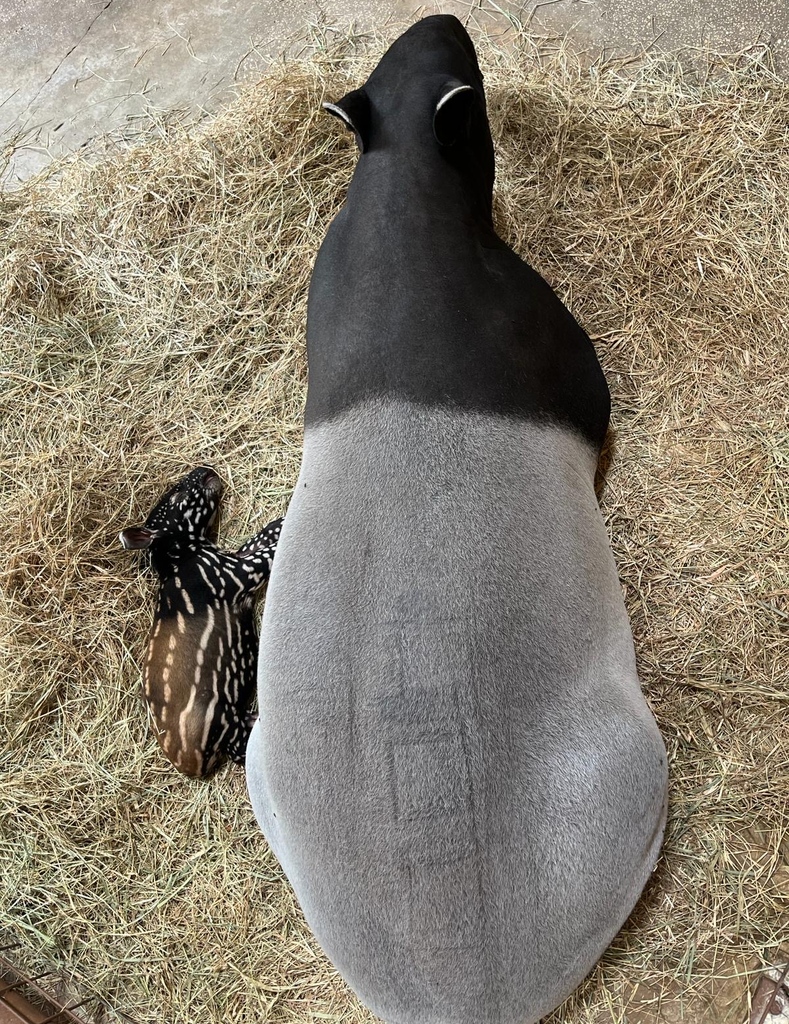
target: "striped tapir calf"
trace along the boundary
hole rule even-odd
[[[666,816],[666,749],[639,687],[629,622],[594,488],[595,467],[609,419],[609,392],[590,340],[546,283],[497,236],[491,219],[494,159],[481,77],[471,40],[455,17],[437,16],[421,20],[395,42],[364,85],[326,108],[354,130],[360,154],[344,207],[333,221],[317,258],[310,288],[307,338],[309,377],[302,469],[277,550],[262,623],[258,719],[250,738],[246,772],[253,807],[322,947],[365,1004],[389,1024],[531,1024],[558,1005],[581,981],[626,920],[657,860]]]
[[[144,691],[158,743],[165,755],[184,775],[206,776],[228,758],[243,765],[249,733],[255,717],[248,712],[254,695],[258,638],[254,615],[255,593],[267,579],[283,520],[277,518],[235,552],[221,552],[209,538],[223,488],[219,476],[209,467],[198,467],[169,489],[152,510],[143,526],[124,529],[119,538],[125,549],[146,549],[159,580],[159,591],[143,674]]]

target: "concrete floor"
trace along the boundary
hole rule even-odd
[[[410,21],[420,13],[451,12],[500,32],[506,30],[508,13],[530,22],[536,32],[567,34],[576,47],[591,54],[632,52],[646,46],[708,45],[721,49],[737,50],[761,40],[771,42],[780,70],[789,69],[789,5],[786,0],[534,0],[522,4],[511,0],[448,0],[417,5],[414,0],[77,0],[0,0],[0,182],[10,187],[42,168],[52,157],[79,149],[96,137],[115,130],[127,134],[139,119],[178,108],[195,117],[230,100],[236,83],[260,76],[270,59],[308,36],[310,26],[365,29]]]

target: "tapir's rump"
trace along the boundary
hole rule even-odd
[[[627,917],[656,861],[665,817],[666,771],[664,745],[638,685],[629,623],[593,486],[596,459],[608,418],[608,390],[588,338],[544,282],[497,239],[489,219],[492,172],[482,90],[471,43],[457,20],[438,16],[420,22],[394,44],[364,88],[338,104],[363,149],[346,203],[319,253],[311,286],[308,332],[310,378],[302,471],[284,525],[271,578],[262,629],[259,681],[260,719],[248,744],[247,769],[253,808],[324,949],[364,1002],[390,1024],[530,1024],[551,1010],[583,979]]]

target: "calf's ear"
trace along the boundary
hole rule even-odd
[[[469,120],[474,97],[474,90],[471,86],[451,77],[446,83],[434,110],[433,125],[434,135],[441,146],[452,146],[465,137],[468,130]]]
[[[128,550],[145,549],[149,548],[153,540],[159,536],[159,532],[151,530],[143,526],[139,527],[132,527],[122,530],[119,535],[120,542],[124,548]]]
[[[328,112],[342,120],[350,130],[354,132],[357,145],[361,153],[364,153],[369,143],[370,125],[371,116],[369,99],[364,89],[360,88],[352,91],[335,103],[329,102],[323,102],[322,107]]]

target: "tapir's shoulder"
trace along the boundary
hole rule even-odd
[[[485,244],[480,247],[480,258],[490,279],[500,285],[502,290],[497,300],[503,304],[561,317],[564,329],[575,333],[578,343],[590,341],[587,334],[544,277],[508,244],[496,236],[499,245]]]

